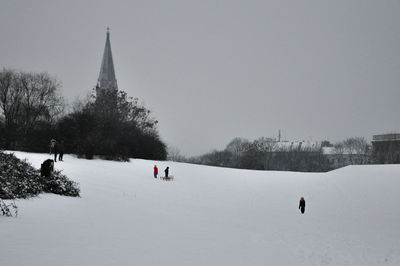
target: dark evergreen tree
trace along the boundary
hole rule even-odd
[[[93,95],[92,99],[80,109],[75,111],[64,118],[58,124],[58,139],[64,139],[67,151],[79,154],[88,158],[93,158],[94,155],[99,155],[106,159],[119,160],[127,160],[131,157],[135,158],[154,159],[162,160],[166,159],[166,146],[160,139],[156,129],[157,121],[151,117],[151,112],[143,106],[138,103],[138,99],[129,98],[125,92],[113,90],[104,91],[96,97]]]

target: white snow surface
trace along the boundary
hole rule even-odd
[[[56,168],[81,185],[81,198],[76,198],[47,194],[25,200],[16,200],[20,212],[17,218],[0,216],[0,265],[218,265],[400,265],[400,211],[398,206],[400,201],[400,165],[351,166],[327,173],[307,173],[243,170],[203,166],[180,163],[133,159],[129,162],[116,162],[100,160],[87,160],[65,155],[65,162],[56,162]],[[36,169],[50,155],[46,154],[15,152],[16,157],[27,159]],[[154,163],[162,174],[167,165],[175,181],[162,181],[153,177]],[[300,196],[306,199],[306,211],[303,216],[297,208]]]

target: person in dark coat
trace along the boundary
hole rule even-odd
[[[57,162],[58,146],[60,145],[56,142],[58,141],[55,141],[53,150],[54,154],[54,162]]]
[[[64,141],[62,140],[58,145],[57,149],[58,147],[59,157],[59,161],[63,161],[64,149]]]
[[[164,172],[165,172],[165,177],[168,178],[169,171],[169,167],[167,167]]]
[[[50,146],[50,150],[49,152],[50,156],[54,151],[54,148],[56,141],[55,139],[51,139],[50,141],[50,145],[48,146]]]
[[[154,178],[157,178],[158,173],[158,169],[156,165],[154,165]]]
[[[305,201],[304,197],[301,197],[299,204],[299,208],[302,214],[304,214],[305,210]]]
[[[50,177],[50,176],[54,169],[54,164],[53,160],[49,159],[46,159],[41,165],[41,176],[44,177]]]

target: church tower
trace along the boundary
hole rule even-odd
[[[117,81],[115,75],[114,67],[111,49],[109,28],[107,28],[106,39],[106,40],[100,72],[96,88],[96,96],[100,95],[102,91],[109,90],[113,90],[117,91],[118,90]]]

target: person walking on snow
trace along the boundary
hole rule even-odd
[[[60,145],[56,142],[58,141],[55,141],[53,150],[54,154],[54,162],[57,162],[58,146]]]
[[[154,165],[154,178],[157,178],[158,173],[158,169],[156,165]]]
[[[164,172],[165,172],[165,177],[168,178],[169,171],[169,167],[167,167]]]
[[[59,154],[59,161],[63,161],[64,149],[64,141],[62,140],[61,142],[56,145],[58,145],[57,147]]]
[[[51,139],[50,144],[50,149],[49,154],[51,155],[53,153],[56,141],[55,139]]]
[[[301,197],[299,204],[299,208],[302,214],[304,214],[305,210],[305,202],[304,197]]]

